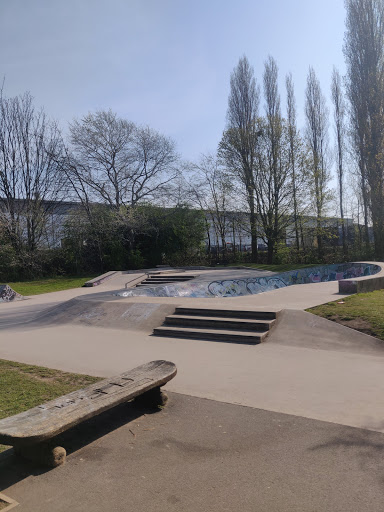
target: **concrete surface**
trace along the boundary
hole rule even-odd
[[[31,512],[101,512],[144,511],[148,512],[193,511],[225,512],[230,511],[257,512],[381,512],[383,508],[383,465],[384,435],[318,421],[179,395],[172,393],[169,407],[154,414],[145,414],[128,405],[94,423],[82,427],[73,434],[71,451],[66,465],[44,473],[16,459],[10,451],[0,455],[0,481],[2,490],[21,504],[16,510]]]
[[[196,340],[172,339],[150,336],[145,333],[131,330],[117,330],[83,326],[64,325],[40,329],[7,331],[7,336],[0,336],[0,353],[2,358],[71,371],[108,377],[154,359],[166,359],[175,362],[179,370],[177,379],[170,383],[169,389],[180,393],[291,414],[380,431],[384,429],[383,409],[378,407],[384,393],[383,357],[379,346],[378,353],[362,353],[322,350],[316,348],[295,346],[267,341],[257,346],[252,346]],[[330,323],[327,342],[331,343],[334,323]],[[361,334],[361,340],[373,340],[368,336]],[[353,331],[344,327],[347,338]]]
[[[192,281],[175,283],[155,284],[148,286],[119,291],[119,295],[123,297],[135,296],[164,297],[195,297],[193,298],[234,297],[263,293],[295,284],[302,284],[335,281],[343,281],[344,285],[353,286],[361,280],[372,289],[380,289],[384,279],[384,264],[375,262],[351,262],[347,263],[322,265],[277,273],[269,276],[265,272],[261,275],[256,275],[254,270],[249,271],[248,275],[244,275],[244,270],[232,269],[227,269],[227,275],[220,276],[220,272],[214,277],[215,272],[211,271],[197,276]],[[356,290],[345,289],[341,290],[339,284],[339,291],[346,293],[355,293]],[[377,276],[383,276],[381,281]]]
[[[267,339],[268,343],[277,343],[286,346],[294,346],[319,350],[340,351],[347,353],[362,354],[370,355],[380,357],[384,357],[384,342],[377,338],[373,337],[318,316],[301,310],[295,310],[287,309],[281,311],[278,316],[277,321],[270,335]]]
[[[361,277],[357,279],[352,278],[344,279],[339,281],[339,293],[365,293],[373,291],[382,289],[384,286],[384,267],[382,263],[379,263],[381,270],[377,273],[372,275]],[[367,262],[365,263],[376,264],[375,262]]]
[[[383,345],[373,338],[308,314],[302,309],[340,298],[336,282],[292,286],[253,296],[217,299],[138,298],[120,299],[110,294],[127,276],[121,275],[94,289],[88,288],[47,294],[16,303],[5,304],[0,307],[0,358],[107,377],[154,359],[167,359],[177,363],[178,375],[167,387],[173,394],[170,407],[156,414],[135,413],[130,404],[98,423],[77,432],[71,441],[74,447],[66,466],[45,473],[15,459],[10,450],[0,455],[0,490],[21,503],[20,510],[34,512],[79,510],[144,511],[180,510],[261,511],[378,511],[383,509],[383,488],[384,410],[381,405],[384,392]],[[139,318],[150,310],[160,317],[176,305],[190,306],[277,310],[284,309],[275,329],[265,343],[255,346],[193,340],[153,337]],[[122,329],[99,327],[103,322],[84,324],[73,320],[79,307],[85,314],[105,303],[106,317],[134,311],[133,320]],[[63,308],[48,310],[77,295],[81,296]],[[52,320],[51,324],[36,320],[43,313]]]
[[[92,288],[79,288],[34,296],[27,300],[14,303],[5,303],[0,306],[0,329],[20,326],[24,323],[36,319],[43,313],[52,308],[77,297],[87,300],[100,301],[120,301],[124,304],[133,303],[170,304],[175,307],[179,305],[183,306],[216,307],[225,308],[260,309],[278,311],[284,308],[305,309],[321,304],[346,297],[348,294],[339,294],[337,282],[314,283],[303,285],[295,285],[264,293],[239,297],[217,298],[185,298],[163,297],[159,298],[151,297],[133,297],[123,298],[113,295],[119,282],[114,284],[109,281],[99,286],[97,292]]]

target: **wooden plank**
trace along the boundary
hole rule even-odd
[[[171,362],[159,360],[150,362],[115,377],[103,380],[14,416],[0,420],[0,443],[15,446],[25,446],[46,441],[72,427],[119,404],[132,399],[155,388],[162,386],[177,374],[176,366]]]

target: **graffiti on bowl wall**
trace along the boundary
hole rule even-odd
[[[296,284],[302,284],[326,282],[372,275],[382,270],[378,265],[358,263],[348,263],[350,264],[332,265],[326,265],[318,267],[291,271],[268,277],[261,277],[232,280],[212,281],[208,286],[208,290],[211,295],[217,297],[226,297],[260,293]]]
[[[157,286],[145,289],[141,288],[121,291],[117,295],[125,297],[134,296],[169,297],[192,297],[196,298],[223,297],[232,297],[257,294],[293,285],[334,281],[373,275],[381,270],[380,266],[367,263],[346,263],[320,266],[290,271],[270,276],[263,277],[217,280],[209,282],[198,280]]]

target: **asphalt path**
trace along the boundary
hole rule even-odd
[[[257,409],[232,405],[172,393],[170,403],[164,410],[151,414],[128,404],[89,423],[67,435],[68,459],[66,465],[47,472],[13,457],[11,450],[0,455],[0,489],[19,503],[16,509],[22,512],[103,512],[107,511],[167,512],[171,511],[248,512],[382,512],[384,495],[383,434]]]

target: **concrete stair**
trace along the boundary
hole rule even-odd
[[[265,339],[276,320],[277,313],[273,312],[242,310],[238,310],[197,308],[177,307],[174,314],[166,317],[162,326],[154,329],[153,334],[159,336],[183,338],[252,344],[257,344],[261,342]]]
[[[194,278],[194,275],[187,275],[177,276],[167,275],[155,274],[150,276],[144,280],[136,285],[136,288],[145,287],[152,287],[161,285],[168,284],[183,282],[188,281]]]

